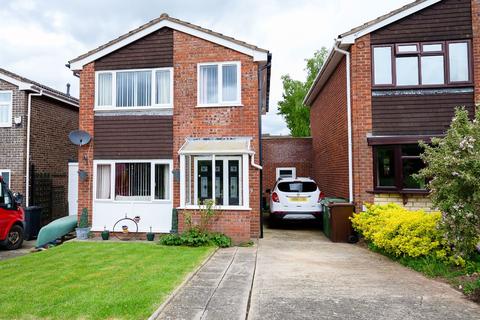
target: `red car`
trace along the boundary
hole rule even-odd
[[[21,202],[21,196],[18,194],[13,194],[0,176],[0,245],[8,250],[12,250],[20,248],[24,240],[25,220],[25,216],[23,208],[20,206]]]

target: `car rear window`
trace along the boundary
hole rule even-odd
[[[317,189],[317,185],[313,182],[309,182],[296,181],[292,182],[282,182],[278,184],[278,189],[283,192],[315,192]]]

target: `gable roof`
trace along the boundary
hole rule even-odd
[[[36,92],[42,91],[43,95],[47,96],[54,99],[68,104],[74,106],[78,108],[79,104],[79,100],[71,96],[47,86],[26,78],[2,68],[0,68],[0,79],[10,83],[16,86],[18,86],[19,90],[30,90]]]
[[[83,66],[104,56],[129,44],[143,37],[164,27],[168,27],[218,44],[235,50],[253,57],[254,61],[267,61],[267,56],[269,51],[236,39],[190,23],[171,17],[164,12],[161,16],[103,45],[69,61],[69,66],[71,70],[80,70]]]
[[[312,103],[318,93],[319,93],[338,64],[342,59],[343,55],[335,50],[335,47],[345,50],[349,49],[351,45],[355,43],[355,40],[365,35],[375,31],[404,18],[415,13],[435,4],[443,0],[417,0],[413,2],[370,21],[339,35],[335,42],[334,46],[331,50],[329,55],[308,92],[304,100],[304,104],[308,106]]]

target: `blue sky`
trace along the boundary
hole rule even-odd
[[[290,74],[293,78],[304,80],[304,59],[323,46],[330,48],[335,37],[339,34],[376,17],[410,2],[410,0],[366,0],[362,1],[348,0],[206,0],[199,1],[172,0],[0,0],[0,66],[6,69],[63,91],[67,83],[72,83],[72,94],[78,95],[78,80],[65,66],[67,61],[157,17],[162,13],[203,26],[269,50],[273,53],[270,113],[263,117],[263,132],[273,134],[289,134],[281,115],[277,115],[277,103],[282,97],[281,75]]]

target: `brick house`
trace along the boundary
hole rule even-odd
[[[69,132],[78,129],[78,99],[3,69],[0,69],[0,147],[3,152],[0,156],[0,173],[13,191],[25,195],[24,205],[40,205],[44,207],[44,213],[47,218],[66,215],[68,162],[77,158],[77,148],[69,142],[68,137]],[[39,193],[35,187],[35,180],[37,176],[42,176],[44,181],[48,183]]]
[[[88,208],[93,231],[101,231],[105,227],[111,230],[116,220],[126,216],[140,216],[139,231],[168,232],[172,229],[172,209],[178,209],[180,233],[184,228],[184,213],[193,213],[193,220],[198,219],[200,204],[209,199],[215,200],[219,214],[210,229],[230,235],[236,243],[260,236],[261,161],[259,157],[260,139],[260,115],[267,112],[271,56],[268,51],[246,43],[163,14],[158,18],[69,62],[69,67],[80,79],[80,128],[90,133],[93,138],[89,144],[79,149],[79,168],[87,173],[87,179],[79,182],[78,209]]]
[[[433,137],[442,136],[450,123],[456,106],[464,106],[474,115],[476,103],[480,103],[480,2],[476,0],[420,0],[412,3],[343,34],[338,37],[332,50],[305,99],[305,104],[310,106],[313,153],[313,176],[327,196],[342,196],[355,202],[359,211],[365,203],[397,202],[411,208],[430,208],[424,182],[414,180],[412,175],[425,166],[420,158],[419,140],[428,142]]]

